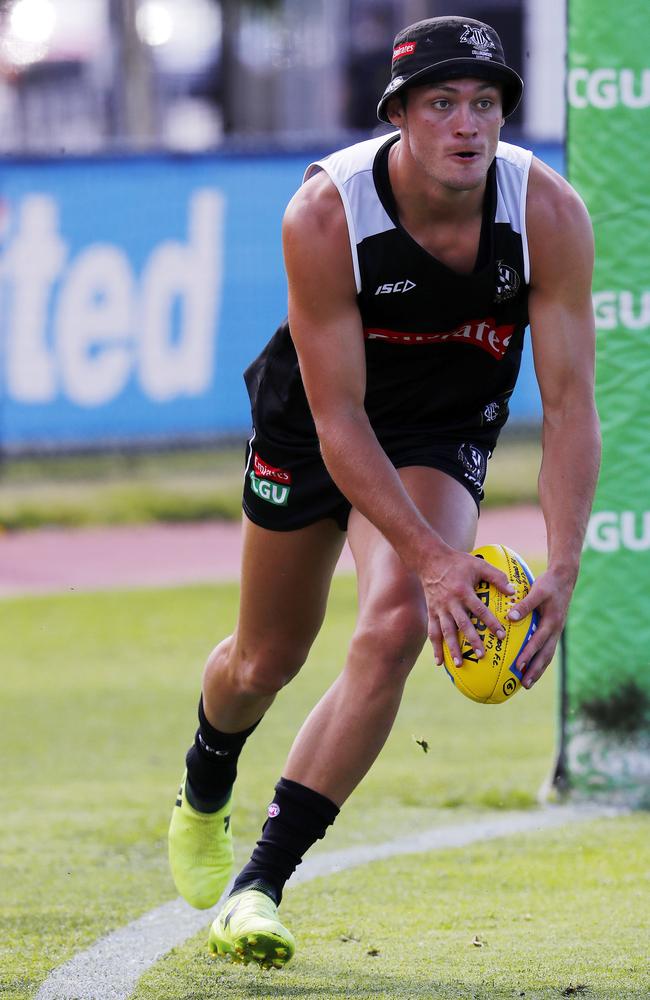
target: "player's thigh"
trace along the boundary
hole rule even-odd
[[[350,515],[348,532],[357,570],[360,608],[361,614],[379,619],[390,609],[405,608],[405,618],[410,605],[421,615],[426,615],[425,601],[417,574],[407,568],[383,534],[354,508]],[[471,494],[461,483],[445,473],[429,467],[413,466],[399,469],[398,473],[407,491],[422,514],[435,531],[452,547],[467,551],[474,547],[478,517],[476,504]]]
[[[407,491],[426,520],[448,545],[459,550],[470,551],[474,546],[478,521],[478,509],[473,496],[461,482],[446,473],[434,468],[418,466],[410,466],[399,469],[398,473]]]
[[[284,647],[307,650],[318,632],[323,620],[332,576],[346,536],[332,519],[324,519],[306,527],[290,531],[273,531],[257,525],[243,516],[243,542],[239,614],[236,634],[238,645],[247,655],[261,648],[280,650]]]

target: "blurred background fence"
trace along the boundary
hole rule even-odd
[[[487,20],[500,31],[511,62],[527,78],[525,101],[504,131],[504,138],[530,146],[554,167],[562,169],[564,50],[563,0],[501,0],[440,3],[432,0],[137,0],[0,0],[0,446],[5,456],[39,452],[219,441],[244,435],[250,420],[241,374],[284,316],[286,291],[280,248],[281,215],[311,158],[380,130],[374,107],[388,77],[392,37],[401,26],[422,17],[454,12]],[[513,403],[513,423],[522,427],[538,426],[541,411],[529,355]]]

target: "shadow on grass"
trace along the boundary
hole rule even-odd
[[[210,985],[204,978],[203,989],[174,992],[174,1000],[205,1000],[209,996],[229,997],[233,1000],[295,1000],[317,997],[321,1000],[448,1000],[512,1000],[523,997],[527,1000],[554,1000],[561,997],[581,997],[585,1000],[613,1000],[611,987],[600,988],[575,979],[529,986],[525,981],[526,974],[522,971],[522,980],[507,986],[459,979],[447,981],[432,976],[393,974],[382,973],[373,963],[380,964],[381,958],[368,956],[367,974],[342,962],[337,976],[324,976],[313,967],[304,970],[294,967],[277,973],[219,963],[210,979]],[[616,1000],[648,1000],[647,987],[634,988],[622,987],[616,992]],[[163,1000],[160,988],[142,991],[142,982],[138,1000]]]

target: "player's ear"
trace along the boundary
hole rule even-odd
[[[405,123],[405,101],[401,96],[397,96],[390,99],[386,107],[386,111],[388,119],[395,127],[399,128]]]

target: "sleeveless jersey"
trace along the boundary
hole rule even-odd
[[[388,154],[399,133],[355,144],[309,166],[304,179],[323,169],[338,189],[346,215],[366,351],[367,381],[365,408],[378,439],[385,447],[398,440],[458,439],[476,430],[492,447],[508,415],[508,402],[517,378],[528,315],[527,306],[530,270],[526,231],[526,192],[532,152],[501,142],[488,174],[479,248],[475,268],[469,275],[455,272],[427,252],[401,226],[389,180]],[[276,443],[296,448],[317,447],[316,433],[300,376],[296,352],[285,319],[262,353],[245,372],[256,427]]]

